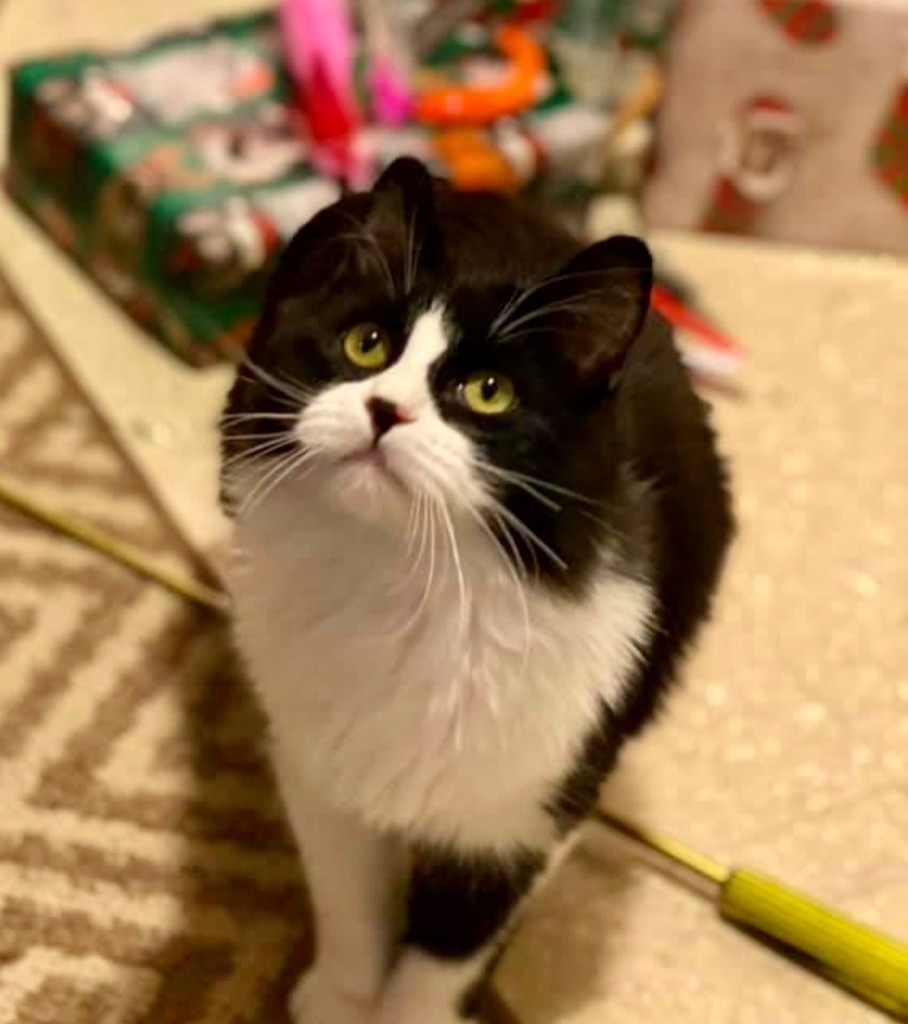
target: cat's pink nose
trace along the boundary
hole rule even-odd
[[[395,403],[383,398],[376,396],[369,399],[366,404],[372,423],[376,441],[394,427],[401,424],[412,422],[413,417],[406,411]]]

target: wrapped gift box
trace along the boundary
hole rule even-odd
[[[304,149],[289,121],[286,103],[287,84],[280,69],[276,28],[267,14],[215,23],[154,40],[130,53],[107,55],[85,52],[29,62],[13,69],[11,133],[7,186],[13,197],[134,318],[155,332],[188,361],[201,365],[217,359],[225,349],[241,345],[254,319],[265,273],[284,236],[303,219],[336,196],[335,186],[315,178],[306,167]]]
[[[827,246],[908,252],[908,4],[903,0],[691,0],[681,9],[668,58],[666,98],[659,119],[657,167],[645,191],[645,209],[651,223],[660,226],[691,228]]]
[[[279,36],[270,12],[212,23],[160,38],[124,54],[77,53],[29,62],[13,69],[10,159],[6,182],[13,197],[120,305],[188,361],[200,366],[241,350],[254,321],[267,275],[283,243],[306,219],[339,195],[336,184],[313,175],[281,60]],[[520,116],[483,128],[427,129],[416,124],[393,130],[367,125],[363,139],[377,172],[399,153],[414,153],[461,186],[490,186],[515,190],[533,185],[550,199],[570,200],[601,185],[610,119],[605,111],[572,100],[554,67],[537,105]],[[475,26],[442,46],[434,62],[448,71],[473,57],[481,64],[488,36]]]

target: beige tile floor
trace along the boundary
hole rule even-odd
[[[700,289],[711,310],[744,341],[751,355],[742,400],[717,399],[716,420],[732,463],[741,528],[716,617],[687,671],[687,685],[661,723],[630,751],[607,794],[612,804],[726,858],[758,865],[908,939],[908,283],[908,266],[888,259],[811,253],[679,237],[658,237],[657,245]],[[874,1014],[720,925],[696,897],[634,864],[624,848],[594,836],[539,903],[504,966],[501,986],[527,1024],[545,1021],[677,1024],[863,1024]],[[225,536],[214,502],[215,457],[213,423],[226,381],[224,373],[196,374],[175,364],[120,316],[4,203],[0,203],[0,260],[186,531],[201,547],[215,548]],[[232,0],[9,0],[0,11],[0,64],[17,55],[87,42],[117,43],[197,14],[245,6]]]

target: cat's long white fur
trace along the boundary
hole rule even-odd
[[[393,900],[399,851],[390,835],[454,843],[461,849],[510,851],[519,843],[553,844],[553,823],[543,809],[554,782],[569,770],[603,700],[617,706],[638,654],[648,641],[654,593],[648,584],[608,571],[608,553],[585,598],[568,597],[521,579],[475,520],[487,500],[473,445],[437,413],[428,383],[428,368],[447,345],[443,312],[438,306],[419,317],[403,354],[389,369],[366,380],[327,387],[302,413],[296,430],[304,444],[319,452],[321,462],[289,477],[239,517],[236,533],[238,556],[232,574],[238,639],[270,721],[280,785],[302,853],[321,926],[341,935],[348,951],[344,966],[320,960],[297,998],[299,1024],[450,1024],[462,972],[416,952],[406,953],[388,980],[394,928],[376,923],[377,910]],[[415,521],[402,487],[371,461],[339,462],[369,448],[373,434],[365,402],[374,395],[402,406],[414,421],[392,429],[381,441],[386,467],[411,489],[422,489],[448,510],[434,515],[431,542],[425,516],[422,557],[404,528]]]

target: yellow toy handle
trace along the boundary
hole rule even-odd
[[[811,962],[812,966],[861,998],[898,1019],[908,1021],[908,947],[873,930],[850,920],[769,877],[747,869],[737,869],[730,872],[720,889],[719,908],[724,918],[753,934],[783,946],[790,952]]]
[[[702,879],[716,893],[719,912],[723,918],[749,934],[765,940],[848,991],[900,1021],[908,1021],[908,946],[855,922],[767,876],[747,868],[729,868],[681,842],[669,838],[618,817],[600,808],[595,816],[601,822]]]

